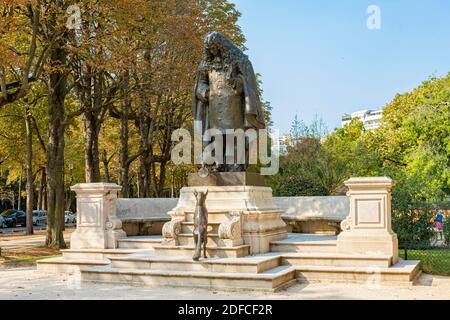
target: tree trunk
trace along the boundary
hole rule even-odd
[[[34,186],[33,179],[34,181],[32,163],[33,159],[32,144],[32,139],[31,116],[30,111],[27,107],[25,120],[26,128],[26,176],[27,180],[26,189],[27,198],[26,203],[26,235],[33,235],[33,213],[34,191]]]
[[[77,93],[84,109],[82,117],[83,123],[83,129],[85,145],[85,179],[87,183],[93,183],[100,182],[101,178],[100,169],[99,138],[100,131],[104,121],[104,117],[107,109],[104,105],[103,100],[105,93],[103,89],[104,75],[93,68],[87,65],[85,73],[80,75],[82,85],[77,85]]]
[[[166,177],[166,173],[167,163],[166,161],[162,161],[160,164],[159,183],[158,188],[159,186],[158,195],[160,197],[165,197],[164,193],[164,189]]]
[[[122,107],[122,111],[120,115],[120,144],[119,167],[119,183],[122,187],[121,193],[121,197],[126,198],[130,198],[129,171],[130,164],[129,157],[129,146],[128,142],[129,138],[129,127],[128,127],[130,107],[131,105],[129,95],[129,74],[128,71],[125,75],[122,88],[121,87]]]
[[[83,115],[83,123],[85,143],[85,177],[86,183],[91,183],[100,182],[100,172],[99,149],[99,130],[97,122],[94,115],[90,112],[84,112]]]
[[[158,184],[156,172],[156,163],[157,162],[153,161],[151,163],[150,169],[151,167],[150,174],[150,196],[154,198],[158,198],[159,197],[158,190]],[[151,157],[153,158],[153,150],[151,153]]]
[[[18,203],[17,210],[19,210],[20,211],[22,207],[21,204],[21,200],[22,184],[22,174],[21,174],[19,179],[18,192]]]
[[[107,156],[107,152],[104,148],[103,150],[102,157],[103,167],[104,165],[105,178],[105,182],[108,183],[110,182],[110,177],[109,168],[110,158],[109,160]]]
[[[38,199],[38,210],[46,210],[46,168],[44,167],[42,168],[41,169],[41,176],[39,188]]]
[[[48,206],[48,222],[46,244],[48,247],[65,248],[66,246],[63,235],[62,229],[64,225],[64,192],[65,188],[64,181],[64,151],[65,143],[64,139],[65,117],[65,100],[67,85],[67,78],[63,71],[55,71],[49,75],[48,92],[48,145],[47,152]],[[50,51],[50,65],[64,66],[66,63],[66,53],[63,48],[64,46],[64,41],[60,40]]]
[[[139,198],[148,198],[150,195],[150,162],[149,160],[150,154],[147,149],[140,155],[139,160],[139,175],[138,173]]]
[[[139,170],[138,174],[139,198],[148,198],[150,195],[150,167],[151,163],[150,159],[151,155],[149,148],[149,144],[150,122],[150,118],[146,117],[144,112],[141,112],[138,120],[137,120],[139,132],[140,142],[140,147],[141,153],[139,157]]]

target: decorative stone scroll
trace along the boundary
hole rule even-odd
[[[220,224],[218,232],[219,232],[220,244],[230,247],[242,245],[244,242],[242,236],[242,219],[243,211],[232,211],[229,217],[229,220],[224,222]]]
[[[347,218],[342,221],[340,225],[342,232],[349,232],[351,230],[352,220],[351,216],[348,216]]]
[[[182,228],[182,222],[184,222],[184,219],[180,218],[176,218],[164,224],[162,231],[164,239],[162,243],[162,245],[171,246],[178,246],[179,244],[179,240],[178,238]]]

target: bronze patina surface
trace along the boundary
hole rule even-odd
[[[265,129],[264,115],[258,91],[257,79],[251,63],[247,56],[234,44],[218,32],[210,32],[205,38],[203,57],[198,70],[193,98],[193,114],[195,121],[202,124],[203,132],[206,136],[206,130],[216,129],[223,133],[224,142],[226,140],[226,130],[249,129]],[[244,155],[240,157],[246,161],[237,161],[237,152],[235,147],[235,161],[229,161],[226,156],[224,143],[224,160],[214,165],[213,172],[245,172],[248,167],[248,157],[249,147],[247,142]]]

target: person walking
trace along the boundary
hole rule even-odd
[[[443,221],[444,217],[441,209],[439,208],[436,213],[435,224],[435,228],[438,235],[438,240],[444,240],[443,231]]]

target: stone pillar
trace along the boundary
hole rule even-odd
[[[116,217],[116,200],[121,187],[115,184],[109,183],[88,183],[86,184],[77,184],[70,189],[77,193],[77,229],[71,236],[71,249],[113,249],[117,248],[117,240],[126,237],[126,233],[122,230],[122,225],[121,220]]]
[[[349,189],[347,194],[350,199],[350,215],[341,223],[342,233],[338,236],[337,245],[338,252],[343,253],[383,255],[392,257],[392,264],[398,263],[398,240],[396,234],[392,231],[391,224],[391,189],[395,184],[390,178],[384,177],[374,177],[372,178],[352,178],[344,183]]]

